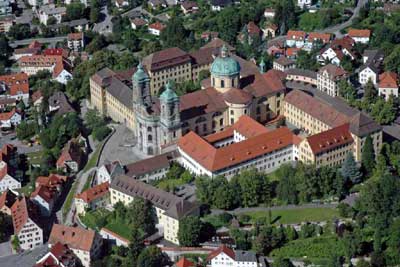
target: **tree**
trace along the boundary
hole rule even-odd
[[[7,241],[9,236],[13,233],[12,222],[11,216],[8,215],[4,213],[0,213],[0,223],[1,227],[0,234],[0,242],[4,242]]]
[[[370,80],[369,79],[366,85],[365,84],[364,93],[364,101],[365,101],[370,104],[373,103],[376,96],[376,90],[372,81]]]
[[[8,35],[14,39],[19,40],[31,37],[31,33],[30,26],[27,24],[16,24],[12,26],[11,26],[9,31],[8,34]]]
[[[138,261],[139,256],[141,253],[145,248],[144,241],[138,229],[134,227],[131,232],[131,238],[130,240],[128,249],[127,260],[130,266],[135,266]]]
[[[141,252],[137,260],[137,267],[160,267],[167,266],[168,262],[168,261],[165,255],[161,252],[160,248],[159,248],[155,246],[149,246]]]
[[[340,80],[338,84],[340,96],[344,98],[348,101],[353,101],[356,97],[356,91],[354,87],[346,80]]]
[[[180,177],[183,173],[185,171],[183,167],[182,167],[178,164],[177,163],[173,163],[166,174],[166,178],[169,179],[176,179],[180,178]]]
[[[69,20],[74,20],[83,18],[85,14],[85,5],[79,2],[73,2],[66,6],[66,19]]]
[[[395,47],[391,52],[385,59],[384,62],[386,72],[387,71],[393,71],[399,73],[400,73],[400,46],[395,46]]]
[[[202,228],[202,223],[199,217],[195,216],[188,216],[184,218],[183,218],[180,223],[178,232],[178,236],[179,244],[182,246],[187,246],[189,247],[198,246],[198,245],[200,241]]]
[[[141,229],[147,234],[153,234],[155,231],[155,213],[151,203],[147,200],[136,198],[131,203],[128,208],[128,212],[131,224],[133,228]]]
[[[362,149],[361,161],[362,167],[366,175],[369,176],[373,173],[373,171],[375,164],[375,153],[372,139],[370,135],[368,135],[365,140],[364,145]]]
[[[298,195],[297,188],[295,180],[295,170],[289,165],[283,165],[277,170],[276,174],[278,178],[279,176],[279,183],[276,190],[277,198],[282,201],[289,204],[297,204],[298,202]]]
[[[241,200],[241,204],[244,206],[249,207],[258,205],[262,203],[269,204],[271,199],[271,192],[270,185],[268,181],[266,176],[261,173],[257,172],[254,168],[250,170],[243,171],[236,177],[231,180],[237,179],[241,189],[240,194]]]
[[[343,162],[341,167],[340,170],[341,175],[346,179],[350,180],[353,184],[356,184],[361,182],[362,175],[358,168],[356,163],[352,152],[349,152],[346,157],[345,161]]]
[[[274,23],[279,26],[281,35],[282,34],[284,34],[295,25],[296,22],[295,7],[293,0],[284,0],[280,1],[277,1],[275,5],[275,12]]]
[[[165,29],[161,32],[160,39],[161,40],[164,47],[179,47],[183,49],[185,49],[185,42],[188,36],[189,36],[189,32],[184,28],[183,24],[183,20],[181,16],[175,16],[171,18],[167,24]]]
[[[287,258],[279,257],[275,259],[273,263],[273,267],[294,267],[293,263]]]

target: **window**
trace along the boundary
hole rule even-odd
[[[152,135],[149,134],[148,137],[148,142],[152,142]]]
[[[224,88],[225,87],[224,80],[222,80],[220,81],[221,87],[222,88]]]
[[[220,126],[223,126],[223,118],[221,118],[220,121]]]

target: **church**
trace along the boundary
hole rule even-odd
[[[201,90],[179,96],[175,92],[170,82],[164,85],[165,89],[159,97],[153,94],[150,86],[152,78],[146,68],[140,63],[134,71],[115,72],[107,68],[101,70],[92,76],[90,80],[91,98],[91,105],[98,110],[101,114],[125,125],[132,130],[137,140],[137,147],[147,155],[155,155],[174,149],[180,137],[191,131],[203,136],[223,131],[227,126],[233,125],[242,115],[247,115],[262,123],[266,122],[281,114],[285,91],[284,76],[282,72],[274,70],[265,71],[265,65],[262,61],[259,67],[235,55],[223,44],[212,56],[206,54],[205,58],[210,58],[210,78],[201,82],[202,86]],[[203,53],[207,50],[198,50]]]

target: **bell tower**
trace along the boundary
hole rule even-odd
[[[138,105],[148,107],[150,107],[152,103],[150,89],[150,79],[148,75],[144,69],[141,63],[139,63],[136,71],[133,75],[132,77],[133,91],[133,101],[134,105]]]

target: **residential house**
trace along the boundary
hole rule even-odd
[[[355,53],[353,48],[355,44],[354,40],[347,36],[341,39],[336,39],[322,49],[317,57],[318,61],[322,64],[323,64],[327,61],[338,66],[340,65],[342,61],[345,56],[349,57],[350,60],[354,60],[356,57]]]
[[[12,110],[8,112],[4,112],[0,113],[0,128],[11,128],[20,124],[22,119],[21,115],[17,112],[15,108],[12,109]]]
[[[287,33],[286,40],[286,44],[288,47],[292,47],[301,48],[304,46],[306,38],[306,32],[302,31],[289,30]]]
[[[162,154],[146,159],[129,164],[125,166],[126,176],[133,177],[142,181],[149,182],[160,180],[166,177],[166,174],[170,168],[172,161],[176,159],[178,156],[176,151],[172,151],[174,152],[169,152]]]
[[[97,185],[86,190],[75,196],[75,205],[77,214],[84,215],[88,209],[93,210],[99,208],[104,208],[110,204],[109,187],[109,181],[101,184]]]
[[[7,0],[2,0],[0,3],[0,16],[6,16],[12,14],[12,10],[11,1]]]
[[[380,70],[377,66],[377,65],[372,62],[367,62],[367,63],[360,67],[359,74],[359,83],[364,86],[365,85],[370,81],[375,85],[377,84]]]
[[[308,34],[307,39],[305,43],[305,47],[308,51],[309,50],[313,49],[316,45],[317,44],[322,45],[320,46],[325,45],[329,43],[331,39],[331,34],[325,33],[312,32]]]
[[[69,69],[71,64],[65,59],[61,56],[57,55],[53,56],[39,55],[34,55],[32,56],[23,56],[19,58],[18,63],[20,67],[22,72],[25,72],[28,76],[35,75],[39,71],[43,70],[48,71],[52,74],[52,78],[58,81],[58,82],[66,84],[66,82],[72,78],[72,75]]]
[[[272,45],[267,48],[267,54],[274,57],[279,57],[285,54],[285,49],[277,45]]]
[[[301,9],[310,8],[312,4],[312,0],[297,0],[297,6],[301,8]]]
[[[28,4],[31,6],[36,8],[43,5],[47,5],[53,2],[50,0],[28,0]]]
[[[13,204],[17,201],[18,197],[18,193],[15,192],[9,189],[1,193],[0,198],[0,212],[4,213],[11,216],[11,208]]]
[[[131,177],[124,175],[122,175],[115,178],[112,182],[110,187],[111,201],[112,206],[121,201],[125,205],[129,205],[133,200],[135,198],[139,198],[150,201],[156,210],[157,226],[160,235],[164,236],[164,239],[177,245],[179,245],[178,234],[180,221],[187,216],[191,215],[195,216],[199,214],[199,205],[188,201],[173,194],[162,190]]]
[[[232,0],[210,0],[210,3],[212,11],[220,11],[226,7],[227,7],[234,4],[234,1]]]
[[[259,266],[257,257],[255,253],[251,251],[235,250],[223,245],[218,248],[210,253],[206,259],[207,265],[209,267],[224,267],[228,266],[237,267],[257,267]]]
[[[150,24],[148,27],[149,32],[154,35],[159,36],[160,36],[161,32],[165,29],[166,25],[160,22],[157,22]]]
[[[130,20],[132,29],[136,30],[143,26],[147,25],[147,21],[143,19],[139,18],[133,18]]]
[[[272,38],[273,38],[277,35],[278,27],[277,25],[270,23],[266,23],[265,27],[261,29],[263,33],[263,39]]]
[[[379,96],[383,96],[387,102],[391,95],[395,97],[399,97],[398,89],[399,91],[398,77],[396,73],[392,72],[383,72],[379,77],[378,92]]]
[[[289,59],[295,60],[297,57],[297,53],[301,50],[303,49],[301,48],[294,47],[290,47],[285,49],[285,56]]]
[[[42,216],[44,216],[48,217],[52,214],[53,208],[56,202],[58,195],[58,193],[56,189],[47,186],[39,185],[31,195],[30,198],[40,209],[40,212]]]
[[[166,1],[164,0],[149,0],[148,2],[148,6],[149,5],[151,9],[156,10],[154,9],[159,9],[168,7],[168,5]]]
[[[193,262],[189,260],[184,257],[181,257],[178,262],[177,262],[172,266],[175,267],[196,267],[196,264]]]
[[[356,43],[368,44],[370,39],[371,34],[371,30],[367,29],[360,29],[362,30],[354,29],[349,29],[348,32],[348,36],[353,39]]]
[[[40,54],[42,48],[42,44],[36,41],[34,41],[27,46],[29,47],[14,49],[13,56],[14,59],[17,60],[24,56],[31,56]]]
[[[67,39],[67,47],[73,51],[78,52],[83,50],[85,46],[84,37],[84,36],[83,32],[79,32],[75,33],[72,33],[68,34]]]
[[[102,237],[105,240],[112,245],[128,247],[130,241],[127,239],[108,229],[103,227],[100,231],[99,233]]]
[[[46,254],[42,257],[37,260],[35,265],[32,267],[72,267],[79,266],[79,260],[75,255],[72,250],[70,250],[68,246],[58,242],[58,243],[54,244]]]
[[[129,6],[129,1],[125,0],[115,0],[115,6],[120,10],[124,9],[124,8]]]
[[[275,9],[271,8],[266,8],[264,11],[264,17],[267,19],[274,19],[275,15]]]
[[[98,259],[101,255],[102,239],[99,234],[92,230],[88,230],[78,227],[71,227],[58,224],[54,224],[51,231],[48,243],[51,248],[58,243],[68,246],[80,261],[84,267],[90,267],[92,261]]]
[[[72,31],[76,31],[80,32],[84,31],[89,30],[89,21],[85,18],[81,18],[83,19],[73,20],[69,21],[47,26],[50,30],[54,31],[59,32],[63,29],[67,28],[71,30]]]
[[[190,14],[197,13],[199,11],[199,7],[197,3],[198,2],[192,1],[183,1],[185,2],[181,3],[181,9],[182,11],[185,15]]]
[[[320,68],[317,74],[317,89],[333,97],[338,96],[339,94],[339,90],[338,83],[340,80],[347,79],[348,77],[348,73],[343,69],[332,64],[329,64],[325,66],[321,68]]]
[[[36,188],[42,186],[48,187],[55,190],[60,194],[61,194],[64,189],[65,186],[68,181],[68,176],[61,175],[53,173],[48,176],[38,176],[35,182],[35,186]]]
[[[273,69],[281,71],[285,71],[289,69],[295,68],[296,66],[295,61],[289,59],[284,56],[282,56],[273,61]]]
[[[241,33],[239,34],[238,39],[243,43],[245,43],[252,44],[256,39],[261,37],[262,30],[261,32],[260,28],[253,22],[255,21],[250,21],[243,29]]]
[[[69,102],[66,96],[63,92],[57,90],[54,94],[49,97],[48,102],[49,111],[57,114],[58,115],[63,115],[67,114],[71,112],[75,112],[74,108],[72,106]]]
[[[115,161],[110,163],[106,163],[98,168],[96,172],[95,180],[96,184],[101,184],[106,182],[111,183],[112,179],[120,175],[125,174],[125,170],[124,168],[119,161]]]
[[[57,161],[56,164],[57,169],[65,172],[69,172],[74,173],[78,172],[81,166],[83,158],[83,153],[79,145],[76,140],[70,140],[64,147],[62,151],[60,156]]]
[[[43,100],[43,96],[41,90],[37,90],[31,95],[31,99],[34,107],[38,107],[42,104]]]
[[[370,61],[375,62],[383,63],[384,59],[384,53],[382,50],[378,49],[365,49],[363,55],[363,64],[364,64]]]
[[[4,16],[0,17],[0,33],[8,33],[11,27],[13,26],[15,19],[14,15],[7,15],[9,16]]]
[[[40,220],[39,212],[36,206],[30,200],[23,196],[14,203],[11,208],[11,213],[14,231],[14,236],[18,237],[19,243],[19,247],[24,250],[31,250],[42,245],[44,242],[44,228]]]
[[[3,95],[0,95],[0,98],[5,97],[9,98],[13,98],[17,100],[22,100],[27,105],[28,105],[29,97],[29,88],[28,75],[25,73],[13,73],[15,74],[4,75],[0,76],[0,93],[3,93]]]
[[[62,19],[63,16],[66,15],[66,7],[57,7],[53,4],[48,4],[50,5],[42,5],[38,10],[38,15],[40,23],[41,23],[47,26],[50,18],[55,18],[57,25],[57,23],[61,23]]]
[[[4,192],[10,189],[17,189],[21,188],[21,182],[12,175],[10,168],[6,162],[4,161],[0,161],[0,192]]]

